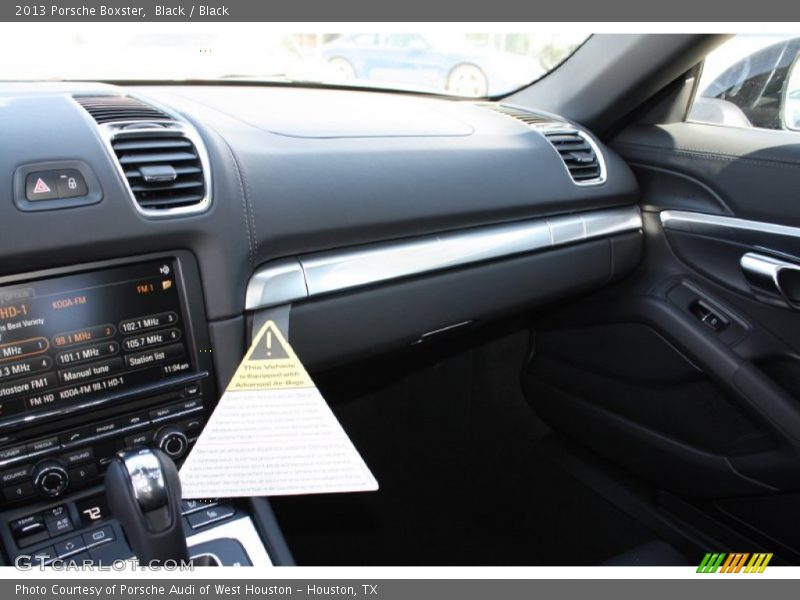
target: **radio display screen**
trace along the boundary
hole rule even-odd
[[[0,287],[0,420],[10,417],[26,417],[37,412],[73,406],[192,371],[192,359],[188,349],[175,261],[171,259],[68,275]]]

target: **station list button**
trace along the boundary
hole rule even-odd
[[[70,350],[59,353],[56,357],[56,361],[59,366],[67,366],[118,354],[120,347],[116,341],[111,341],[93,345],[78,349]]]
[[[35,337],[33,338],[2,344],[0,344],[0,363],[17,359],[20,359],[46,352],[49,348],[49,343],[47,339],[43,337]]]
[[[52,359],[48,356],[39,356],[9,363],[4,363],[0,364],[0,381],[27,375],[33,374],[37,372],[49,370],[53,364]]]
[[[18,380],[0,385],[0,401],[6,398],[19,396],[23,396],[40,392],[56,385],[57,379],[54,373],[50,372],[27,378]]]
[[[178,322],[178,315],[172,311],[160,313],[122,321],[119,326],[121,332],[126,335],[136,333],[147,330],[173,326]]]
[[[128,355],[125,358],[126,363],[129,368],[145,367],[165,361],[180,357],[184,354],[184,349],[183,344],[179,343],[160,348],[151,350],[144,352]]]
[[[133,337],[128,338],[123,341],[123,346],[126,351],[133,351],[142,350],[146,348],[177,342],[181,339],[181,331],[177,327],[165,330],[157,331]]]
[[[101,377],[108,376],[123,370],[123,363],[121,358],[111,358],[104,361],[88,364],[78,367],[59,371],[59,378],[62,384],[66,384],[77,383],[90,380]]]
[[[78,330],[56,334],[53,338],[53,343],[55,347],[60,348],[94,342],[113,337],[116,333],[116,328],[112,324],[96,325]]]

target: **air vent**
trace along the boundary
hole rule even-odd
[[[543,134],[560,155],[573,181],[578,185],[597,185],[605,182],[605,168],[602,155],[590,138],[580,130],[571,128],[568,122],[558,117],[496,103],[485,102],[477,104],[518,120]]]
[[[544,135],[558,152],[566,166],[573,180],[579,184],[594,184],[603,182],[603,169],[597,152],[586,136],[577,130],[559,129],[544,130]]]
[[[74,98],[99,124],[124,121],[138,121],[171,120],[169,115],[143,102],[128,96],[106,95],[96,96],[74,96]]]
[[[179,210],[185,212],[187,208],[203,204],[208,200],[202,160],[195,144],[179,130],[145,132],[133,130],[116,134],[111,140],[111,145],[138,205],[149,214]]]
[[[500,113],[516,119],[530,126],[536,126],[546,124],[559,123],[559,121],[550,116],[501,104],[491,103],[479,103],[480,105]]]

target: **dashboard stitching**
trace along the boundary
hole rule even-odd
[[[242,202],[243,214],[248,245],[248,260],[251,267],[255,266],[255,262],[256,252],[254,246],[255,242],[251,224],[251,215],[248,197],[242,171],[238,160],[234,152],[227,142],[223,142],[229,154],[235,168],[242,198]]]
[[[253,262],[254,264],[258,256],[258,239],[256,227],[256,220],[255,213],[252,202],[252,195],[251,195],[245,168],[240,166],[240,173],[244,188],[244,195],[250,215],[250,223],[253,241]]]
[[[748,156],[735,154],[727,154],[700,149],[684,147],[668,147],[625,141],[617,141],[613,144],[619,150],[619,146],[639,147],[643,150],[660,153],[696,157],[727,162],[742,161],[778,168],[783,168],[796,169],[800,168],[800,162],[766,156],[759,158],[753,158]]]

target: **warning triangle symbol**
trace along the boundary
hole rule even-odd
[[[248,357],[248,360],[272,360],[287,359],[291,357],[285,346],[285,340],[271,320],[260,332],[260,336],[254,344]]]
[[[37,194],[42,193],[46,193],[51,192],[51,188],[44,182],[42,178],[38,178],[34,188],[33,192]]]

